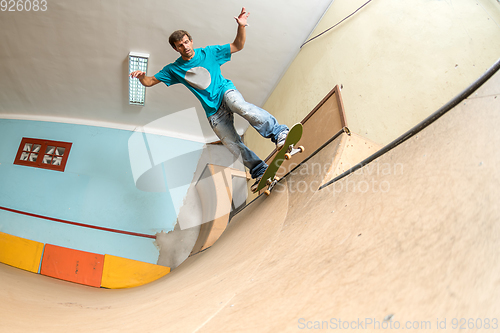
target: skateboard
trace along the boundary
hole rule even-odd
[[[255,192],[258,192],[267,186],[269,186],[264,193],[269,196],[272,190],[279,180],[276,174],[284,160],[289,160],[292,156],[305,150],[303,146],[298,146],[296,149],[295,146],[302,136],[303,128],[301,123],[296,124],[290,129],[283,146],[277,153],[273,159],[269,164],[260,181]]]

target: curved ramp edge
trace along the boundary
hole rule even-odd
[[[454,318],[495,318],[499,304],[500,288],[497,277],[500,270],[500,208],[497,202],[500,190],[500,133],[497,129],[500,119],[500,74],[496,74],[474,94],[419,133],[357,171],[318,191],[299,191],[293,186],[301,181],[307,183],[322,177],[302,172],[308,163],[323,163],[329,159],[328,147],[281,182],[283,191],[274,191],[270,197],[260,197],[234,217],[219,241],[206,251],[192,257],[167,276],[147,285],[127,290],[94,290],[0,265],[1,324],[11,332],[66,332],[69,326],[76,332],[100,331],[203,332],[257,332],[296,331],[308,322],[338,319],[353,321],[369,318],[380,322],[389,317],[403,325],[407,321],[429,321],[436,331],[436,318],[450,322]]]

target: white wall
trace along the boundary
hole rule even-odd
[[[356,14],[334,29],[304,46],[264,105],[280,122],[291,125],[302,120],[336,84],[343,85],[342,96],[346,111],[349,127],[352,131],[380,144],[387,144],[428,116],[464,89],[476,79],[500,57],[500,3],[496,0],[374,0]],[[367,0],[335,0],[311,36],[313,36],[329,28],[359,8]],[[273,143],[260,137],[256,131],[249,129],[246,134],[247,145],[262,157],[266,157],[273,148]]]

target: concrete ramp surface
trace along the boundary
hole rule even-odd
[[[166,277],[144,286],[126,290],[95,289],[61,281],[0,265],[0,324],[1,332],[286,332],[341,329],[356,332],[412,330],[418,332],[484,331],[493,332],[500,323],[500,209],[498,204],[500,193],[500,130],[500,74],[496,74],[476,91],[426,128],[357,171],[319,190],[320,185],[329,182],[328,169],[340,139],[336,139],[282,180],[270,197],[260,196],[234,217],[223,235],[211,248],[190,258]]]

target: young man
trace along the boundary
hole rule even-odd
[[[255,153],[245,146],[234,127],[234,113],[238,114],[248,121],[263,137],[271,139],[280,150],[284,143],[289,130],[287,126],[279,124],[275,118],[266,111],[245,101],[232,82],[224,78],[221,74],[220,66],[231,59],[231,54],[242,50],[245,44],[248,13],[243,8],[239,16],[235,18],[238,25],[236,39],[230,44],[194,49],[192,39],[189,33],[183,30],[178,30],[171,34],[169,41],[174,50],[181,55],[176,61],[166,66],[154,76],[147,77],[143,71],[136,71],[129,73],[131,77],[138,78],[144,86],[149,87],[163,82],[168,86],[179,83],[185,85],[200,101],[205,111],[211,127],[222,142],[236,157],[242,156],[244,165],[249,169],[252,178],[257,179],[251,188],[254,192],[262,176],[268,165],[258,157]]]

